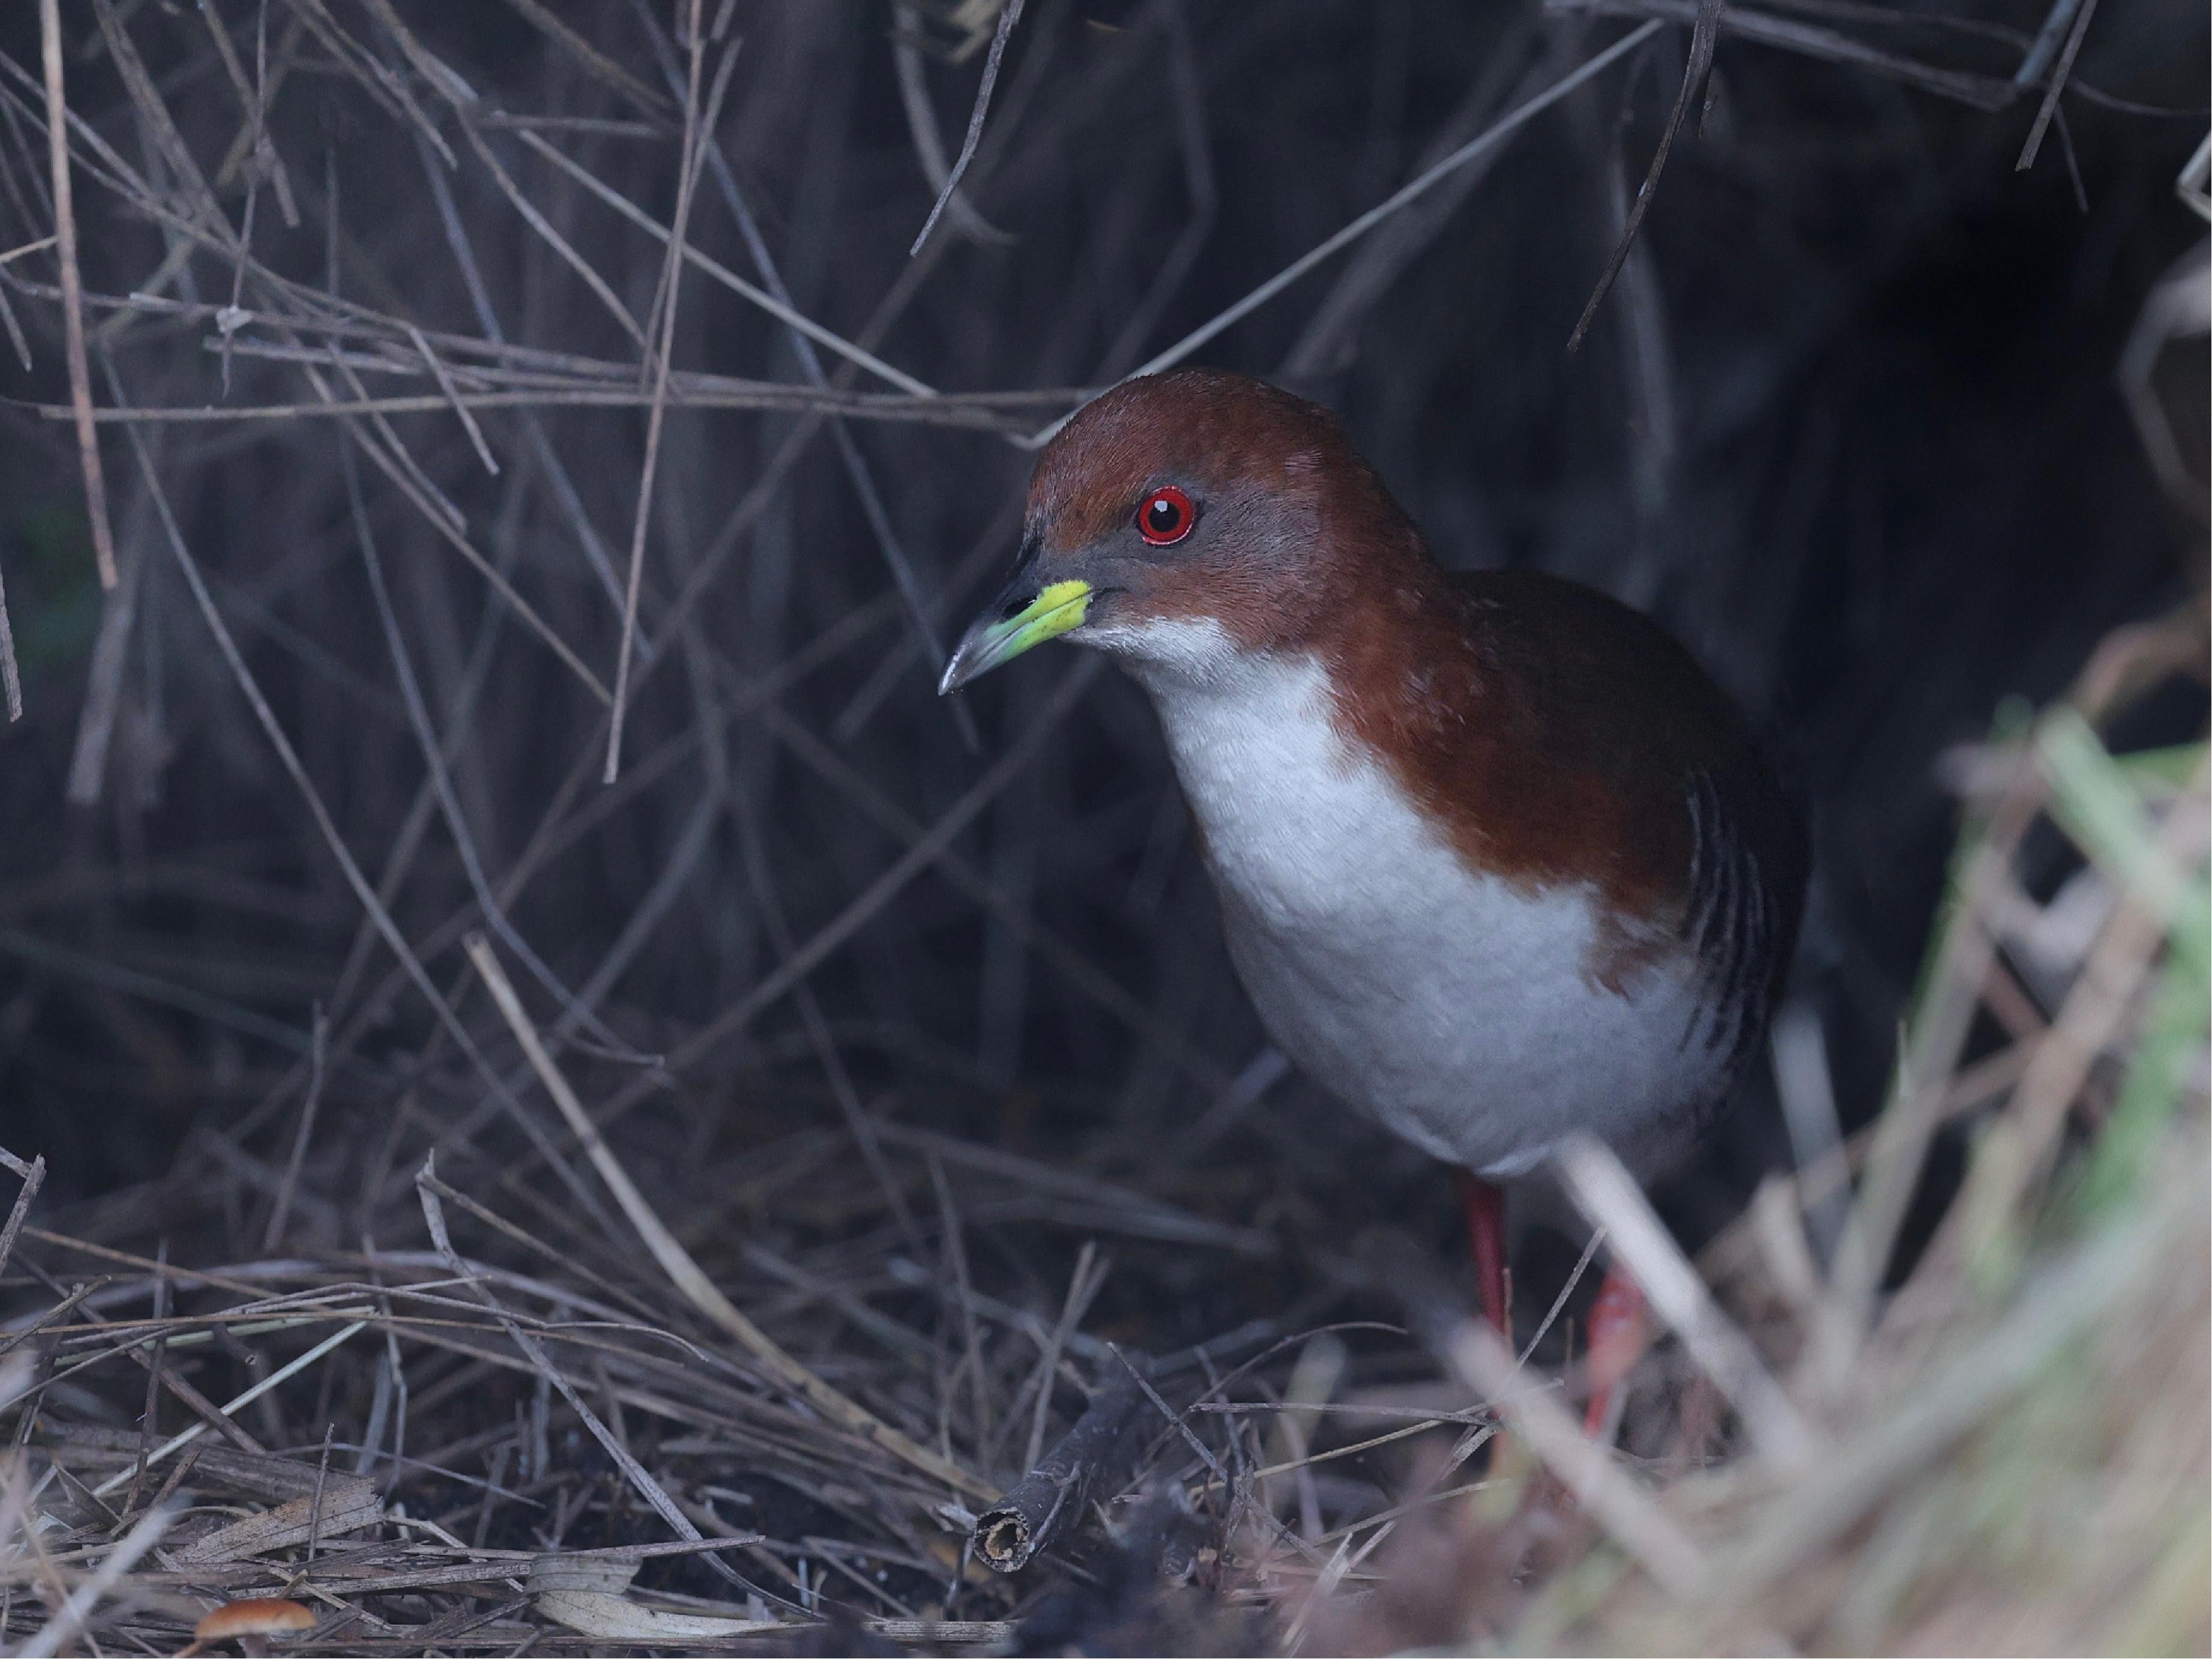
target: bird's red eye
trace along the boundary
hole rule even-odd
[[[1189,534],[1195,522],[1195,510],[1188,496],[1177,487],[1164,486],[1150,493],[1143,501],[1137,514],[1137,527],[1145,540],[1152,545],[1164,546],[1179,542]]]

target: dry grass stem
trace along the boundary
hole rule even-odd
[[[83,307],[69,150],[58,0],[39,0],[54,218],[53,237],[60,269],[67,363],[88,520],[101,587],[112,589],[118,581],[112,534],[108,518],[103,470],[92,414],[93,407],[83,324]],[[19,697],[10,701],[13,719]]]

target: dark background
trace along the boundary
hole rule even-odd
[[[2116,367],[2147,295],[2204,231],[2172,182],[2205,128],[2201,6],[2133,0],[2096,18],[2031,170],[2015,170],[2038,96],[1996,111],[1724,37],[1702,132],[1684,131],[1624,273],[1578,351],[1566,348],[1675,95],[1689,32],[1665,33],[1212,343],[1194,359],[1267,375],[1336,406],[1439,554],[1456,565],[1536,565],[1600,585],[1658,613],[1771,731],[1811,807],[1819,866],[1796,991],[1819,1013],[1846,1128],[1876,1104],[1941,883],[1956,813],[1937,759],[2061,690],[2114,625],[2160,613],[2203,580],[2202,526],[2160,491],[2120,395]],[[718,1041],[684,1046],[903,856],[1039,718],[1077,658],[1042,652],[964,698],[974,741],[933,693],[933,648],[963,622],[1011,549],[1025,453],[991,434],[884,419],[847,425],[922,607],[910,619],[830,427],[796,415],[676,410],[659,457],[641,610],[666,647],[629,716],[625,783],[599,784],[599,707],[380,472],[356,457],[398,633],[449,753],[467,842],[495,882],[514,869],[550,813],[566,839],[507,907],[513,929],[567,990],[599,987],[605,1030],[562,1058],[589,1102],[642,1076],[618,1051],[678,1055],[621,1131],[668,1160],[664,1179],[732,1171],[776,1135],[836,1125],[845,1108],[1105,1172],[1240,1225],[1325,1240],[1378,1212],[1449,1227],[1446,1186],[1291,1083],[1223,1104],[1263,1040],[1232,982],[1156,733],[1139,696],[1111,674],[921,869],[803,979]],[[66,799],[100,623],[70,429],[51,254],[5,268],[33,365],[0,352],[0,566],[24,668],[25,718],[0,735],[0,1144],[44,1156],[82,1233],[210,1229],[208,1249],[246,1251],[292,1144],[319,1006],[329,1021],[319,1123],[291,1223],[322,1241],[416,1225],[404,1177],[486,1094],[363,913],[214,645],[127,442],[105,428],[108,494],[125,564],[143,560],[99,801]],[[1628,26],[1516,5],[1030,3],[955,216],[908,249],[934,192],[915,154],[893,38],[910,27],[947,151],[957,150],[988,35],[882,4],[745,4],[719,137],[738,188],[800,310],[951,392],[1100,387],[1204,320]],[[155,467],[184,540],[333,821],[459,1018],[503,1069],[514,1051],[465,977],[463,838],[438,814],[396,855],[427,773],[380,625],[347,496],[345,440],[328,419],[172,424],[149,430]],[[264,271],[434,332],[483,334],[405,116],[308,34],[268,116],[301,213],[289,229],[258,187],[246,309],[282,309]],[[393,416],[390,430],[584,662],[611,680],[617,613],[561,500],[568,487],[617,572],[627,555],[645,438],[639,410],[545,409],[537,417],[564,485],[510,410],[482,427],[503,466],[489,476],[449,413]],[[657,117],[511,11],[401,3],[398,13],[492,110],[659,121],[644,135],[567,130],[546,137],[660,221],[675,207],[678,143]],[[361,7],[331,9],[417,103],[459,163],[445,174],[501,332],[512,342],[634,366],[636,346],[501,193],[459,120]],[[107,342],[134,403],[308,404],[299,365],[239,356],[224,369],[210,308],[227,303],[236,262],[204,247],[163,292],[198,308],[137,316]],[[1913,60],[2008,78],[2045,8],[1790,7],[1785,15]],[[479,125],[485,147],[637,317],[652,309],[660,247],[526,150],[511,130]],[[186,143],[211,175],[242,119],[200,14],[147,3],[121,9]],[[0,21],[0,247],[47,234],[34,9]],[[781,325],[693,271],[678,310],[678,368],[804,381]],[[64,4],[70,104],[158,191],[179,186],[133,113],[88,5]],[[82,168],[76,185],[88,290],[145,288],[169,248],[163,226]],[[1693,1232],[1786,1153],[1763,1082],[1674,1212]],[[656,93],[668,7],[560,8],[597,48]],[[1152,1310],[1163,1340],[1270,1309],[1282,1284],[1236,1288],[1205,1313]],[[692,241],[757,278],[728,200],[703,178]],[[2201,456],[2200,350],[2166,355],[2159,382]],[[480,1125],[460,1167],[497,1169],[521,1142]],[[215,4],[252,74],[258,9]],[[561,1007],[507,958],[543,1022]],[[769,704],[714,717],[783,669]],[[422,375],[367,377],[377,392],[434,390]],[[272,62],[295,14],[268,9]]]

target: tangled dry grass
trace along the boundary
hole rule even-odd
[[[1525,1503],[1461,1513],[1449,1535],[1464,1571],[1516,1584],[1474,1613],[1452,1599],[1424,1607],[1431,1629],[1392,1629],[1389,1552],[1376,1596],[1389,1640],[1363,1644],[1367,1609],[1340,1615],[1316,1650],[1486,1638],[1516,1651],[2197,1652],[2212,1638],[2212,1368],[2208,1368],[2212,1216],[2206,1112],[2206,749],[2202,743],[2116,759],[2090,724],[2123,688],[2203,655],[2203,607],[2111,641],[2072,699],[1959,760],[1970,823],[1890,1104],[1861,1138],[1790,1178],[1776,1177],[1698,1265],[1760,1356],[1731,1377],[1720,1313],[1680,1326],[1692,1365],[1679,1367],[1656,1487],[1621,1489],[1624,1523],[1595,1503],[1572,1543],[1533,1534]],[[1881,1270],[1937,1125],[1963,1115],[1975,1124],[1967,1170],[1911,1272],[1891,1285]],[[1965,1066],[1961,1049],[2003,974],[2028,965],[2064,983],[2053,1015]],[[2057,825],[2084,862],[2046,904],[2029,902],[2021,887],[2022,845]],[[1716,1383],[1752,1429],[1762,1400],[1769,1426],[1708,1468]],[[1806,1247],[1825,1213],[1842,1220],[1826,1271]],[[1546,1461],[1579,1489],[1574,1445]],[[1610,1239],[1632,1238],[1633,1216],[1611,1219]],[[1433,1572],[1443,1548],[1433,1536],[1418,1543]],[[1664,1259],[1637,1266],[1648,1284],[1662,1282]]]
[[[12,712],[0,909],[0,1146],[16,1181],[0,1254],[0,1641],[16,1651],[178,1651],[211,1607],[270,1598],[308,1609],[283,1651],[1748,1650],[2204,1650],[2208,1631],[2207,902],[2201,255],[2166,222],[2179,124],[2137,36],[2100,58],[2090,3],[1963,21],[1826,3],[1446,8],[893,5],[869,23],[822,8],[487,6],[52,1],[0,45],[0,317],[13,349],[0,652]],[[1568,1182],[1603,1241],[1650,1284],[1673,1332],[1641,1371],[1619,1458],[1560,1431],[1588,1255],[1524,1253],[1527,1353],[1492,1346],[1441,1275],[1442,1183],[1301,1095],[1228,981],[1152,733],[1125,691],[1072,662],[952,707],[926,694],[948,620],[1004,549],[1036,437],[1094,386],[1202,348],[1345,402],[1444,545],[1543,561],[1661,609],[1754,705],[1797,709],[1827,870],[1767,1110],[1669,1211],[1692,1256],[1590,1150]],[[1948,444],[1922,359],[1850,365],[1911,255],[1980,198],[1997,148],[2057,194],[2136,204],[2079,232],[2073,281],[2127,292],[2120,335],[2071,337],[1991,459]],[[1722,91],[1651,193],[1631,188],[1711,61]],[[1836,223],[1725,222],[1731,192],[1831,203]],[[1909,866],[1964,822],[1931,942]],[[1619,273],[1577,358],[1559,355],[1613,250]],[[1809,697],[1803,658],[1847,658]]]
[[[720,1647],[736,1638],[1012,1649],[1072,1639],[1109,1647],[1385,1652],[1412,1644],[1582,1651],[2200,1651],[2212,1636],[2208,1046],[2207,752],[2203,742],[2115,758],[2096,736],[2100,703],[2204,652],[2202,606],[2111,642],[2078,697],[1957,759],[1971,823],[1890,1107],[1826,1162],[1772,1180],[1694,1271],[1601,1179],[1577,1182],[1606,1239],[1655,1288],[1675,1275],[1713,1290],[1687,1317],[1654,1290],[1681,1340],[1647,1363],[1635,1416],[1660,1453],[1625,1465],[1593,1455],[1547,1396],[1559,1381],[1488,1350],[1467,1314],[1407,1297],[1461,1398],[1409,1406],[1339,1388],[1343,1337],[1293,1319],[1228,1335],[1139,1372],[1082,1327],[1103,1266],[1086,1247],[1053,1321],[975,1291],[956,1243],[949,1277],[900,1253],[887,1209],[857,1222],[811,1174],[856,1150],[834,1130],[783,1138],[732,1171],[669,1162],[647,1178],[684,1205],[671,1230],[595,1136],[481,936],[470,948],[630,1224],[601,1226],[545,1172],[515,1171],[471,1196],[424,1166],[411,1183],[433,1247],[332,1250],[204,1266],[156,1260],[25,1223],[44,1168],[27,1164],[4,1240],[52,1298],[9,1337],[5,1378],[19,1429],[0,1498],[24,1651],[61,1651],[73,1635],[162,1651],[217,1601],[295,1598],[319,1617],[303,1651]],[[1069,1535],[1056,1596],[983,1572],[966,1535],[1000,1483],[975,1472],[1040,1462],[1055,1383],[1090,1373],[1136,1428],[1096,1491],[1105,1536]],[[982,1148],[896,1131],[945,1207],[988,1237],[1027,1203],[1191,1251],[1263,1253],[1267,1242],[1155,1198]],[[1976,1125],[1967,1176],[1901,1284],[1881,1276],[1934,1135],[1960,1118]],[[2056,1011],[1967,1065],[1961,1049],[2009,961],[2035,973]],[[1411,1474],[1391,1504],[1333,1527],[1327,1470],[1389,1447]],[[870,1305],[888,1281],[954,1303],[969,1357]],[[2021,846],[2056,825],[2079,863],[2046,903],[2022,891]],[[218,1403],[186,1380],[225,1349],[257,1381]],[[944,1425],[968,1391],[992,1434],[963,1459]],[[1809,1247],[1842,1192],[1853,1193],[1825,1271]],[[1279,1391],[1259,1365],[1287,1345],[1297,1355]],[[729,1589],[696,1582],[709,1558],[741,1571]],[[945,1381],[933,1437],[922,1380]],[[286,1384],[311,1413],[269,1405]]]

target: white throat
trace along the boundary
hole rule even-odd
[[[1218,620],[1203,617],[1090,624],[1070,636],[1071,642],[1102,650],[1120,659],[1126,668],[1152,692],[1165,715],[1165,701],[1182,688],[1212,687],[1249,670],[1254,663],[1272,661],[1244,651]]]
[[[1120,647],[1130,670],[1152,696],[1188,803],[1205,838],[1215,876],[1226,898],[1277,926],[1295,925],[1390,898],[1362,877],[1366,852],[1451,854],[1372,757],[1357,753],[1339,732],[1334,697],[1323,664],[1310,655],[1279,656],[1240,650],[1217,623],[1153,624],[1139,650]]]

